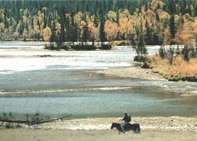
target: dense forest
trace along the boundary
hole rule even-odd
[[[25,40],[48,41],[63,42],[72,41],[127,41],[131,44],[135,44],[139,43],[146,44],[183,44],[196,43],[197,39],[197,0],[58,0],[60,1],[51,0],[0,0],[0,40]]]

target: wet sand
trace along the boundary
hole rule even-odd
[[[75,131],[67,130],[49,130],[37,129],[39,130],[31,129],[1,129],[0,132],[1,141],[127,141],[131,140],[136,141],[194,141],[197,139],[197,135],[195,132],[183,131],[168,131],[146,130],[139,134],[135,134],[131,132],[129,132],[125,134],[119,134],[117,131],[113,130],[104,130],[94,131],[96,130],[91,131],[79,130]]]

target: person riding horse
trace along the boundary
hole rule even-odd
[[[129,123],[131,120],[130,114],[129,116],[127,113],[124,113],[124,116],[122,120],[123,121],[127,123]]]
[[[122,118],[123,123],[121,123],[121,127],[123,132],[125,131],[125,129],[131,120],[130,114],[129,116],[127,113],[125,113],[123,119]]]

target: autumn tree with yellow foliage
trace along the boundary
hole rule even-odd
[[[169,44],[173,43],[180,44],[188,44],[197,40],[197,18],[197,4],[196,0],[185,0],[175,1],[172,4],[172,0],[148,0],[148,1],[120,0],[80,1],[75,2],[63,0],[61,1],[52,1],[46,2],[38,1],[32,2],[24,1],[24,3],[19,2],[13,3],[8,1],[4,3],[0,2],[0,40],[30,40],[57,41],[60,37],[62,41],[81,41],[84,30],[88,31],[87,41],[100,41],[100,25],[104,18],[103,30],[108,41],[125,41],[129,40],[132,45],[136,35],[135,28],[139,23],[139,19],[141,19],[143,28],[145,44],[155,45],[156,44]],[[103,13],[103,19],[101,19],[100,12],[101,10]],[[26,7],[23,6],[25,3]]]

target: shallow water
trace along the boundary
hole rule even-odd
[[[23,41],[0,41],[0,49],[4,48],[8,49],[19,48],[32,48],[30,47],[43,48],[45,46],[46,42],[42,42],[36,41],[38,42],[30,41],[25,42]]]
[[[85,51],[81,52],[65,52],[65,56],[58,57],[42,58],[33,56],[23,57],[19,56],[15,57],[0,57],[1,62],[0,75],[0,117],[4,112],[8,113],[10,112],[16,115],[34,114],[38,113],[55,117],[63,115],[69,118],[88,117],[109,117],[122,115],[122,113],[127,112],[134,116],[197,116],[197,98],[196,94],[197,88],[197,83],[187,82],[150,81],[145,80],[107,77],[92,72],[92,71],[118,67],[128,67],[134,65],[131,61],[135,53],[127,47],[123,49],[116,49],[109,51],[93,51],[89,52]],[[188,93],[194,93],[194,96],[182,96],[182,94],[186,94]],[[154,53],[157,48],[152,48],[149,52]]]
[[[1,80],[1,90],[0,107],[1,107],[0,112],[8,112],[24,114],[29,113],[29,114],[40,113],[47,115],[66,115],[69,117],[84,117],[105,116],[103,117],[112,116],[117,116],[125,112],[131,113],[132,115],[139,116],[170,116],[174,115],[185,116],[193,116],[197,114],[196,107],[197,96],[187,97],[180,96],[180,93],[183,93],[189,89],[186,87],[179,93],[170,90],[170,87],[180,87],[185,84],[181,83],[175,84],[171,82],[150,81],[113,78],[106,78],[99,75],[97,76],[92,74],[90,77],[88,72],[76,71],[67,73],[64,71],[56,71],[57,75],[53,75],[54,71],[44,71],[26,72],[9,75],[9,78],[15,77],[15,79],[6,82],[4,79],[4,86]],[[33,77],[28,80],[28,76]],[[190,84],[186,85],[190,87]],[[47,76],[43,74],[48,74]],[[51,76],[53,77],[46,77]]]

